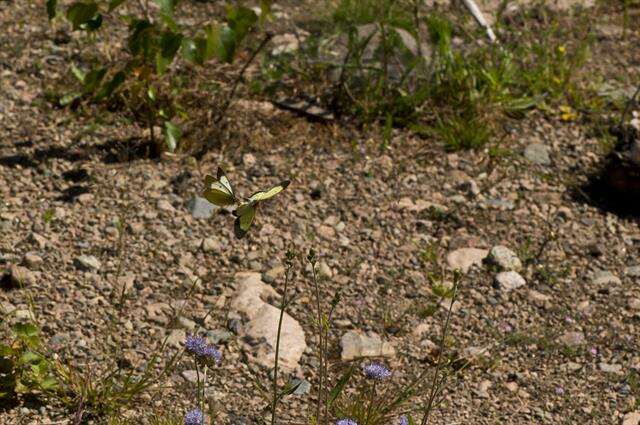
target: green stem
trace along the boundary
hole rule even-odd
[[[440,374],[442,363],[441,359],[445,348],[445,340],[448,333],[448,330],[452,313],[452,309],[456,299],[458,284],[457,277],[454,281],[453,293],[451,301],[443,328],[436,362],[436,369],[432,380],[428,402],[425,408],[423,417],[421,421],[421,425],[426,425],[431,412],[432,411],[433,403],[438,392],[438,378]]]
[[[318,357],[319,363],[318,370],[319,380],[317,401],[316,408],[316,424],[322,424],[321,415],[321,406],[324,404],[325,408],[324,422],[327,422],[326,407],[326,403],[324,403],[324,365],[324,337],[323,339],[324,329],[322,323],[322,316],[319,285],[315,263],[316,262],[311,263],[312,267],[313,279],[316,299],[316,303],[318,342]]]
[[[278,324],[276,343],[274,368],[273,389],[272,414],[271,417],[271,425],[276,425],[276,419],[277,403],[279,399],[277,381],[278,381],[279,361],[279,355],[281,335],[281,330],[284,317],[285,309],[287,305],[287,293],[290,276],[291,266],[288,267],[285,273],[285,280]]]

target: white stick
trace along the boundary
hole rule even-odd
[[[462,0],[465,5],[470,12],[481,27],[485,29],[487,36],[492,43],[496,42],[497,38],[491,27],[487,22],[478,6],[477,5],[474,0]]]

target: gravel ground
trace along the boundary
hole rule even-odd
[[[51,351],[87,370],[100,370],[116,347],[127,368],[141,368],[168,335],[164,360],[181,348],[184,334],[200,325],[219,338],[223,359],[207,395],[222,407],[224,423],[255,423],[263,405],[251,377],[267,382],[267,370],[252,360],[256,347],[246,341],[243,316],[229,308],[242,271],[261,273],[263,282],[282,290],[281,258],[289,247],[303,254],[312,246],[319,254],[323,298],[330,299],[338,288],[343,292],[331,336],[332,370],[339,371],[346,363],[339,341],[348,331],[373,332],[392,347],[385,359],[394,371],[393,385],[399,385],[432,364],[446,305],[430,318],[422,314],[432,295],[431,278],[451,282],[451,267],[472,264],[462,280],[453,311],[448,352],[457,364],[469,363],[450,378],[435,423],[514,424],[616,423],[637,413],[640,389],[627,378],[640,369],[639,336],[640,312],[640,228],[637,216],[620,216],[577,191],[602,160],[601,145],[584,124],[560,122],[534,113],[515,123],[503,144],[510,152],[492,160],[484,151],[449,153],[404,131],[395,131],[388,151],[380,153],[378,136],[328,123],[311,122],[259,100],[244,99],[232,106],[233,132],[223,147],[197,162],[179,155],[119,162],[118,147],[108,142],[133,137],[140,129],[109,121],[96,127],[83,115],[44,102],[45,76],[62,74],[70,53],[53,42],[42,8],[9,2],[0,4],[1,44],[9,47],[0,52],[0,232],[0,270],[5,269],[0,298],[4,311],[16,310],[10,321],[28,318],[31,305]],[[203,178],[222,164],[240,193],[249,193],[290,177],[290,187],[258,212],[256,227],[242,241],[234,238],[231,214],[217,209],[210,216],[191,201],[202,189]],[[290,314],[306,331],[306,347],[298,364],[284,375],[314,381],[313,292],[304,264],[296,268]],[[143,410],[180,412],[192,404],[193,365],[185,359],[173,374],[124,415],[134,416]],[[71,423],[71,414],[55,404],[22,404],[0,411],[0,422],[8,424]],[[299,421],[307,411],[311,395],[301,394],[284,400],[285,418]],[[125,284],[126,306],[115,317],[111,297]],[[637,37],[623,42],[615,35],[602,35],[603,52],[612,44],[635,45]],[[36,19],[19,23],[13,19],[17,10]],[[125,223],[122,237],[117,223]]]

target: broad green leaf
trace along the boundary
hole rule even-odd
[[[161,11],[160,16],[160,18],[164,23],[167,27],[170,30],[174,32],[179,32],[179,28],[176,22],[175,21],[173,16],[167,13],[162,13]]]
[[[77,92],[72,92],[63,96],[59,101],[59,105],[62,106],[66,106],[72,103],[77,99],[81,97],[82,94]]]
[[[56,15],[57,0],[47,0],[46,4],[46,8],[49,20],[52,20]]]
[[[85,24],[93,18],[97,14],[98,10],[98,5],[94,2],[76,2],[69,7],[67,11],[67,18],[72,24],[74,30],[80,29],[83,24]]]
[[[151,52],[154,42],[154,36],[155,28],[153,24],[147,20],[141,20],[137,19],[132,22],[129,29],[130,35],[128,41],[128,47],[133,55],[138,55],[142,54],[145,58],[148,58]]]
[[[84,84],[86,73],[81,70],[74,65],[73,64],[71,69],[73,74],[76,78],[81,84]]]
[[[437,296],[443,298],[451,298],[453,295],[453,288],[447,287],[449,286],[441,285],[437,284],[432,286],[432,292]]]
[[[84,80],[84,84],[83,88],[85,93],[93,93],[98,87],[106,74],[107,70],[106,68],[98,68],[91,71],[85,76]]]
[[[271,5],[272,1],[270,0],[261,0],[260,3],[260,9],[261,13],[259,18],[261,26],[266,20],[270,20],[272,16],[271,11]]]
[[[112,12],[114,10],[126,1],[127,0],[112,0],[109,2],[108,11],[108,12]]]
[[[19,323],[14,326],[14,331],[20,338],[36,336],[40,333],[38,327],[31,323],[21,324]]]
[[[354,372],[354,368],[350,367],[347,372],[342,375],[334,387],[331,391],[329,395],[328,404],[331,405],[337,398],[343,390],[348,382],[352,376]]]
[[[175,8],[175,6],[177,2],[177,0],[154,0],[154,2],[160,6],[160,10],[164,13],[172,15]]]
[[[214,25],[207,28],[207,47],[206,49],[210,56],[215,56],[220,60],[228,63],[232,62],[235,54],[236,46],[236,39],[235,32],[229,27],[225,25],[223,26]]]
[[[98,101],[102,100],[102,99],[110,97],[113,93],[125,80],[126,76],[123,71],[119,71],[113,76],[109,82],[102,87],[95,97],[95,100]]]
[[[8,357],[14,354],[15,351],[11,346],[2,344],[4,345],[0,345],[0,356],[3,357]]]
[[[89,20],[84,24],[83,28],[88,30],[90,31],[94,31],[100,28],[102,24],[103,18],[102,19],[102,14],[98,13],[98,14],[93,17],[93,18]]]
[[[153,86],[149,86],[147,91],[147,95],[150,100],[154,102],[156,101],[156,91],[154,87]]]
[[[203,64],[207,57],[207,39],[200,37],[194,38],[184,38],[182,44],[182,49],[183,57],[187,60],[191,62],[199,64]]]
[[[162,34],[160,40],[160,50],[157,55],[156,62],[158,73],[163,74],[168,66],[170,65],[174,58],[182,43],[183,36],[181,34],[167,31]]]
[[[179,127],[170,121],[165,121],[164,125],[165,129],[165,140],[167,147],[170,152],[174,152],[182,135]]]
[[[227,15],[227,18],[229,26],[235,33],[235,41],[238,45],[244,38],[253,25],[257,22],[258,18],[255,12],[251,9],[241,6],[237,7],[229,7]]]
[[[31,351],[25,351],[20,357],[20,363],[25,364],[26,364],[38,362],[43,359],[42,358],[41,356]]]
[[[57,380],[53,377],[50,376],[46,378],[39,384],[41,389],[46,391],[55,389],[57,386]]]

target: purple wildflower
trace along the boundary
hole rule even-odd
[[[365,376],[370,379],[381,380],[385,379],[391,376],[391,371],[387,367],[380,363],[371,363],[364,366],[363,369]]]
[[[335,422],[335,425],[358,425],[356,421],[351,419],[340,419]]]
[[[207,363],[219,363],[221,359],[221,353],[212,345],[207,344],[206,339],[202,337],[187,335],[185,343],[185,348],[190,354],[194,355],[197,360]]]
[[[400,425],[409,425],[409,420],[407,416],[408,415],[403,415],[400,417],[399,424]]]
[[[198,408],[196,408],[186,413],[184,417],[184,425],[204,425],[204,415],[202,411]]]

